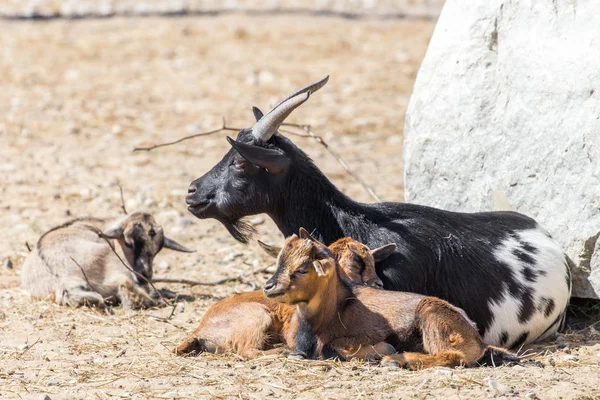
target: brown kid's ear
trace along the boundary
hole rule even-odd
[[[371,250],[371,253],[376,263],[382,261],[388,257],[393,253],[394,253],[397,247],[398,246],[394,243],[390,243],[375,249]]]
[[[347,244],[349,250],[356,255],[360,257],[360,250],[356,244],[352,242],[351,242]]]
[[[281,250],[281,247],[269,245],[259,240],[257,240],[258,243],[261,248],[270,256],[274,258],[277,258]]]

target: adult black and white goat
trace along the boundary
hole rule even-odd
[[[344,195],[328,180],[307,155],[277,131],[287,116],[327,82],[328,77],[292,94],[264,116],[257,108],[253,108],[257,123],[251,128],[240,131],[236,140],[227,138],[232,147],[222,160],[207,173],[191,183],[186,200],[189,209],[197,218],[214,218],[220,221],[238,241],[247,242],[250,232],[241,217],[265,212],[273,219],[284,236],[288,237],[303,227],[327,244],[347,235],[373,248],[392,242],[397,243],[397,250],[391,257],[377,264],[377,272],[386,289],[414,292],[442,298],[463,309],[477,324],[486,344],[515,348],[527,343],[547,339],[555,334],[563,322],[571,290],[570,263],[557,242],[531,218],[515,212],[458,213],[412,204],[387,202],[375,204],[358,203]]]

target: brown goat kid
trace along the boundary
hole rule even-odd
[[[411,293],[387,291],[354,284],[341,276],[338,263],[329,249],[301,228],[300,237],[293,235],[287,239],[278,260],[278,268],[274,275],[265,285],[265,293],[270,299],[299,307],[297,317],[309,325],[317,340],[314,354],[320,354],[324,348],[329,348],[344,356],[346,352],[339,349],[359,348],[384,342],[391,344],[401,353],[384,357],[382,363],[417,369],[439,366],[472,366],[479,362],[497,364],[509,361],[518,361],[517,357],[505,350],[485,345],[476,328],[463,311],[440,299]]]
[[[295,315],[297,307],[267,299],[261,289],[236,295],[217,302],[208,309],[195,332],[175,349],[177,354],[200,352],[222,353],[230,351],[247,358],[254,358],[261,355],[281,353],[288,349],[273,348],[274,345],[282,343],[289,349],[294,348],[298,327],[298,320]],[[330,246],[331,252],[342,267],[341,271],[347,278],[358,284],[366,284],[382,287],[381,281],[375,273],[375,262],[385,259],[396,249],[395,243],[372,250],[360,243],[347,238],[342,238]],[[270,255],[277,258],[281,248],[267,245],[259,241],[260,246]],[[379,344],[373,351],[385,351],[385,345]]]

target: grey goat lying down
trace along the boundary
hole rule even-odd
[[[163,247],[182,252],[189,252],[193,251],[164,236],[162,227],[158,225],[152,215],[145,213],[133,213],[122,218],[105,227],[103,220],[91,218],[76,219],[54,228],[42,235],[35,248],[28,256],[23,266],[21,276],[21,286],[33,298],[52,300],[59,304],[75,306],[88,305],[104,308],[109,304],[120,304],[128,308],[142,308],[151,307],[159,304],[156,293],[150,294],[148,281],[152,279],[154,257]]]

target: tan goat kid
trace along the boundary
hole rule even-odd
[[[272,300],[298,306],[298,317],[309,325],[317,339],[315,354],[320,354],[324,347],[345,354],[340,349],[365,347],[382,342],[390,343],[400,353],[384,357],[382,363],[417,369],[438,366],[471,366],[483,361],[500,364],[506,361],[518,361],[517,357],[505,350],[485,345],[476,328],[463,311],[440,299],[411,293],[381,290],[354,284],[340,276],[338,263],[329,249],[301,229],[299,237],[293,235],[287,239],[278,260],[278,268],[274,275],[265,285],[265,294]]]
[[[189,252],[193,251],[164,236],[162,228],[149,213],[133,213],[122,218],[103,230],[103,221],[98,219],[76,219],[54,228],[42,235],[35,248],[28,256],[24,263],[21,275],[21,287],[34,298],[52,300],[59,304],[75,306],[88,305],[104,308],[109,304],[121,304],[128,308],[143,308],[158,305],[157,294],[150,295],[148,282],[152,279],[154,257],[163,247],[182,252]]]
[[[234,352],[244,357],[253,358],[260,355],[282,353],[294,348],[298,329],[298,321],[295,315],[296,307],[267,299],[262,290],[258,290],[235,295],[214,304],[208,309],[195,332],[175,349],[177,354],[200,352],[222,353],[228,351]],[[386,258],[396,249],[395,243],[372,250],[360,243],[347,238],[342,238],[331,245],[330,249],[342,267],[341,272],[345,277],[359,284],[365,284],[382,287],[382,283],[375,273],[375,262]],[[275,257],[280,253],[280,248],[259,242],[262,248],[269,254]],[[390,349],[383,344],[378,344],[373,351],[380,352]],[[284,343],[288,348],[273,348],[273,345]]]

